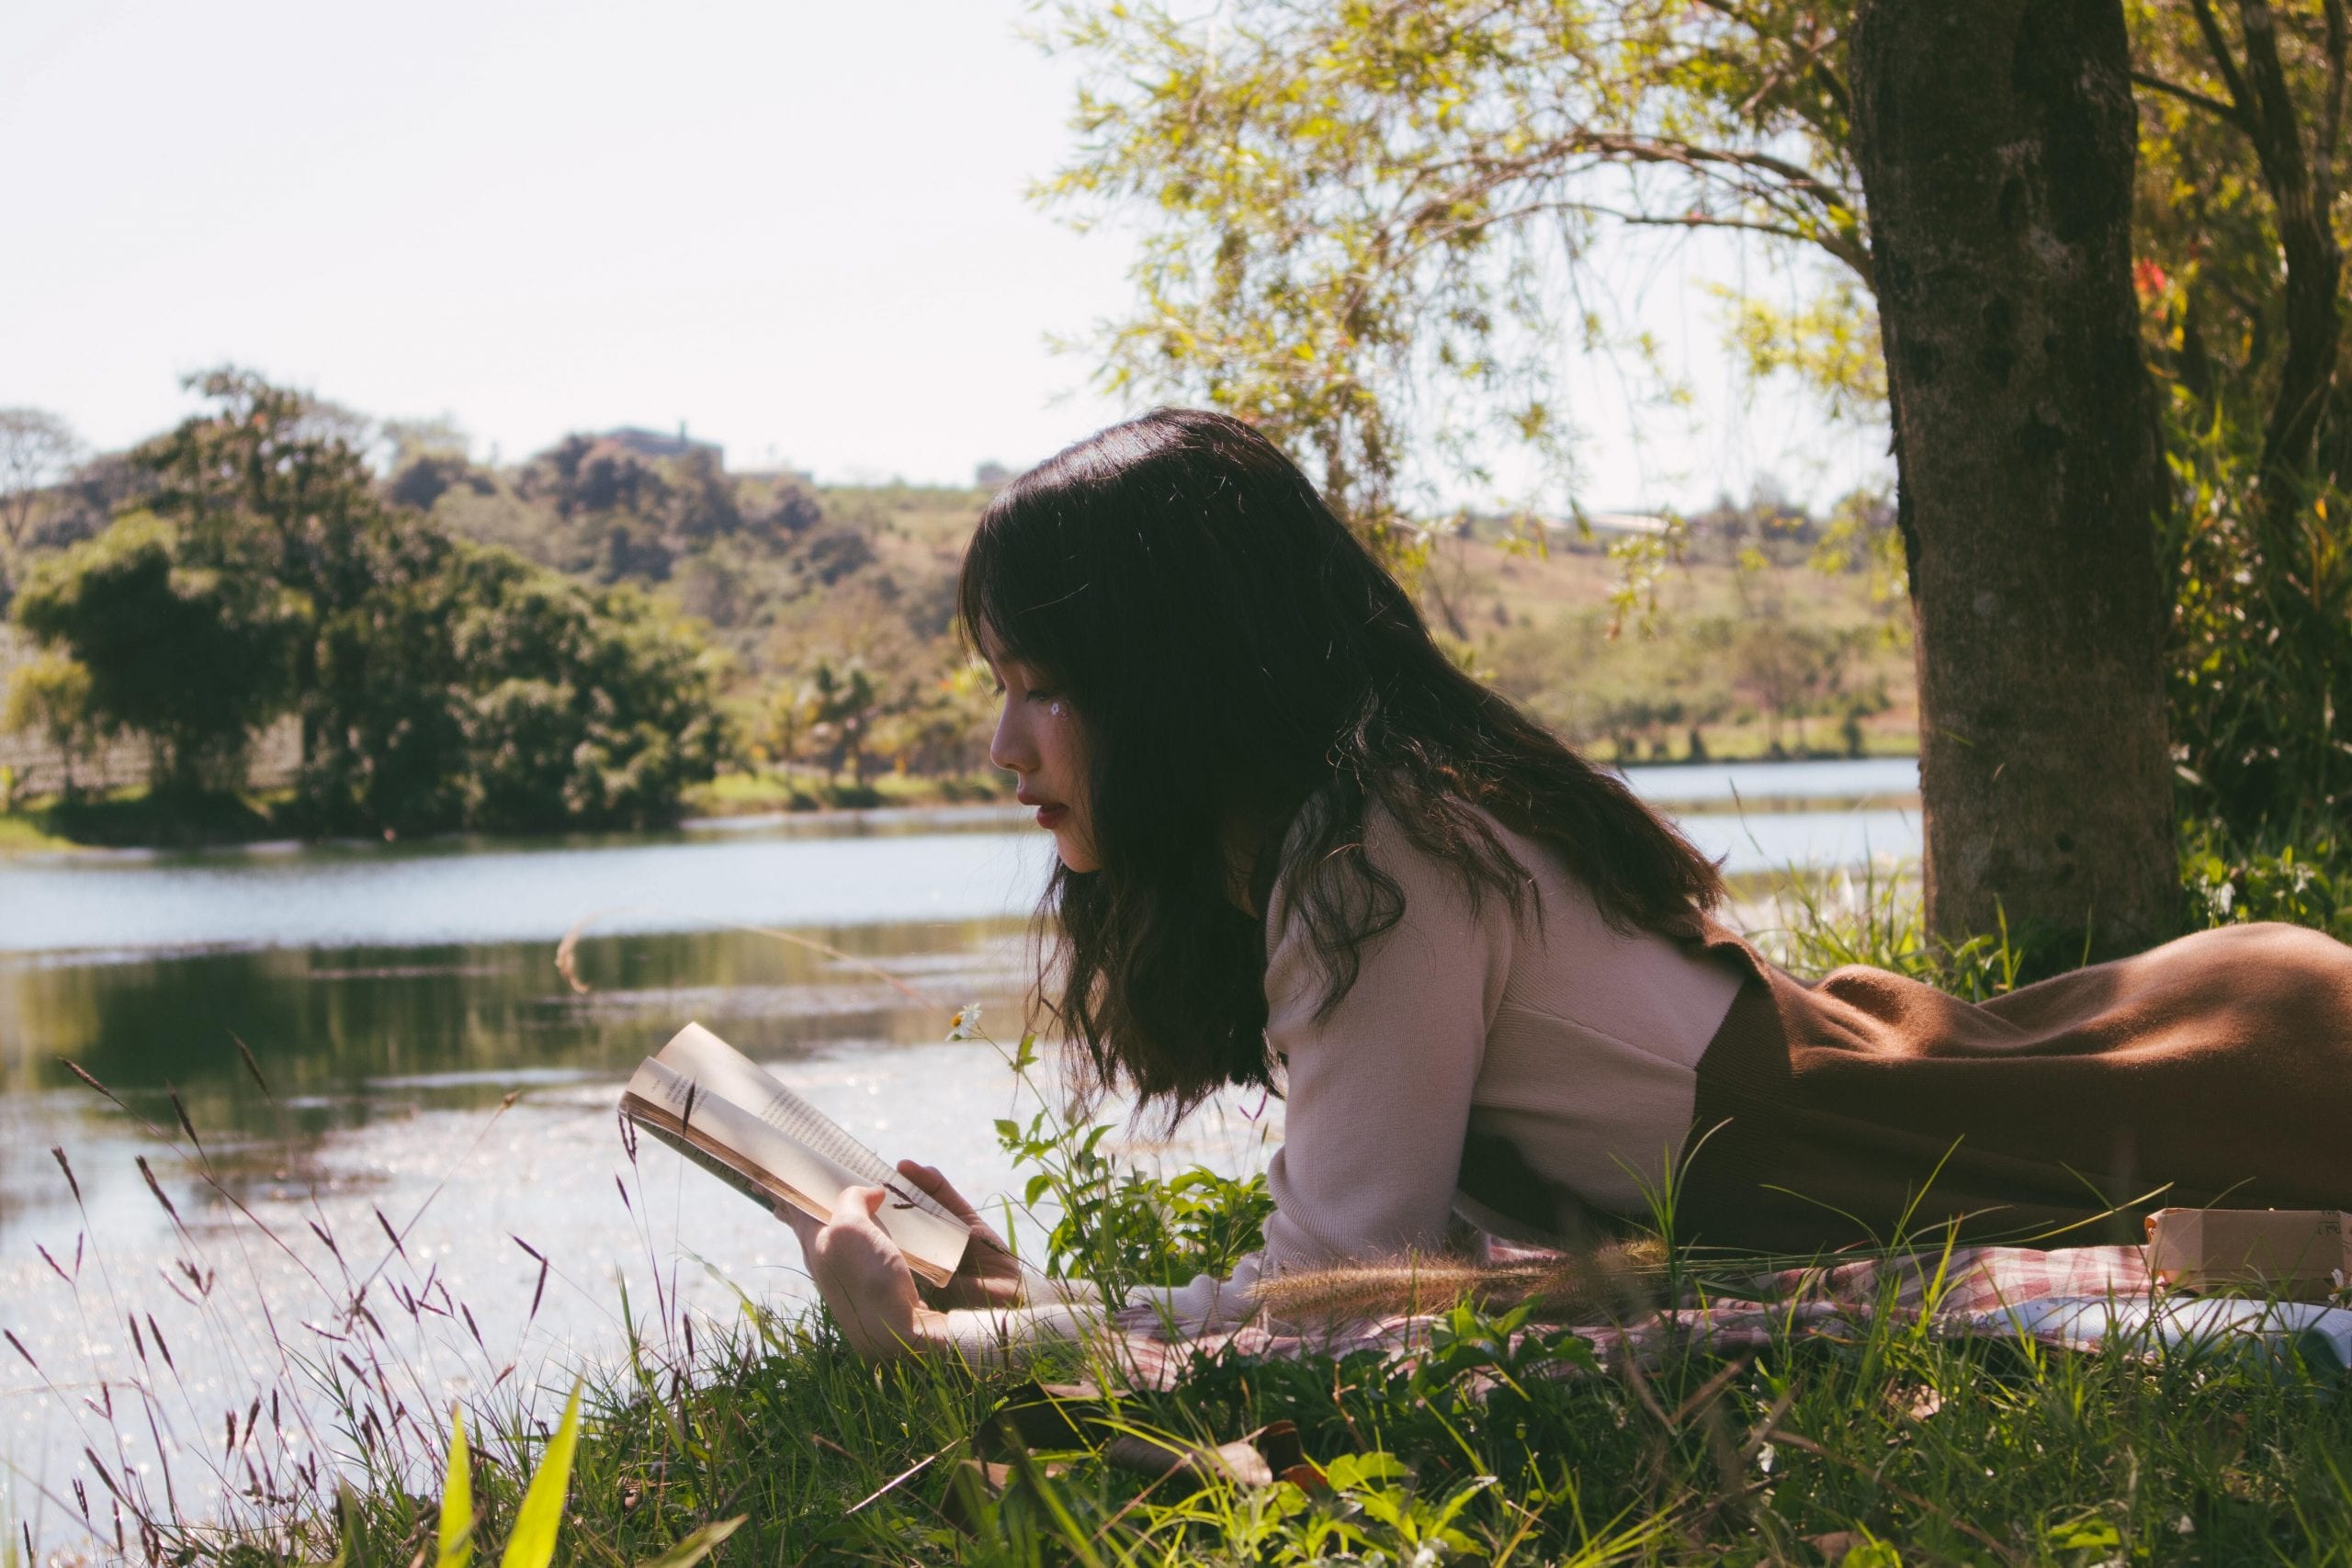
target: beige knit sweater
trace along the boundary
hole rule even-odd
[[[1290,919],[1289,874],[1274,887],[1269,921],[1268,1038],[1286,1062],[1284,1143],[1268,1169],[1275,1206],[1262,1247],[1224,1281],[1204,1276],[1149,1300],[1195,1331],[1246,1314],[1245,1295],[1261,1273],[1440,1251],[1457,1211],[1478,1222],[1490,1217],[1456,1193],[1465,1139],[1475,1134],[1504,1140],[1532,1172],[1600,1211],[1634,1214],[1679,1152],[1692,1118],[1696,1067],[1742,983],[1738,972],[1655,935],[1611,930],[1587,890],[1541,845],[1486,818],[1532,885],[1518,918],[1499,896],[1472,902],[1456,870],[1416,850],[1394,818],[1376,809],[1366,821],[1365,852],[1405,895],[1401,923],[1366,945],[1357,980],[1329,1015],[1317,1017],[1326,977],[1301,921]],[[1044,1307],[1017,1323],[997,1314],[958,1314],[958,1340],[973,1346],[1061,1331],[1061,1307]]]

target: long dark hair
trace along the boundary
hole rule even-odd
[[[1125,1083],[1178,1116],[1222,1085],[1271,1083],[1263,977],[1265,933],[1233,900],[1232,845],[1289,843],[1288,918],[1304,920],[1328,974],[1327,1011],[1355,981],[1362,945],[1402,918],[1403,893],[1362,851],[1365,808],[1377,801],[1419,849],[1459,867],[1471,898],[1498,895],[1523,908],[1528,880],[1473,807],[1552,847],[1613,926],[1687,938],[1723,894],[1717,869],[1624,786],[1460,670],[1434,643],[1406,592],[1335,515],[1282,450],[1242,423],[1213,412],[1170,409],[1103,430],[1028,471],[998,493],[983,514],[961,570],[958,608],[967,637],[1047,676],[1083,722],[1098,872],[1055,871],[1040,914],[1058,922],[1067,947],[1053,1010],[1076,1046],[1081,1091]]]

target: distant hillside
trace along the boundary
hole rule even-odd
[[[520,464],[494,468],[471,461],[457,442],[390,425],[401,446],[381,484],[385,497],[454,535],[501,547],[590,584],[636,586],[674,615],[700,624],[725,660],[720,687],[750,760],[865,779],[877,769],[959,775],[984,771],[990,694],[953,637],[954,581],[964,545],[989,493],[988,489],[820,486],[795,472],[729,473],[718,447],[636,429],[571,436]],[[1474,525],[1440,536],[1417,588],[1433,627],[1478,672],[1597,756],[1618,759],[1910,748],[1917,736],[1906,615],[1889,580],[1888,518],[1866,506],[1826,523],[1781,507],[1724,507],[1671,527],[1653,518],[1601,517],[1596,530]],[[88,537],[141,495],[145,479],[119,455],[95,459],[42,498],[35,555]]]
[[[452,533],[506,547],[591,583],[636,585],[677,615],[701,623],[729,660],[722,685],[754,761],[801,762],[863,780],[877,766],[954,775],[985,768],[987,687],[968,668],[952,633],[954,574],[988,491],[906,486],[821,487],[793,472],[728,474],[714,446],[649,451],[639,432],[572,436],[519,466],[492,471],[447,450],[408,453],[387,480],[388,493]]]
[[[1442,536],[1418,586],[1431,622],[1488,679],[1580,744],[1618,759],[1910,748],[1916,741],[1916,705],[1904,608],[1885,575],[1891,517],[1866,507],[1825,523],[1786,507],[1721,505],[1672,528],[1659,519],[1605,516],[1589,529],[1563,524],[1531,533],[1488,522]],[[885,707],[933,703],[961,657],[951,634],[954,573],[987,491],[817,486],[794,474],[726,475],[711,447],[650,457],[610,437],[575,436],[517,468],[493,473],[424,454],[395,473],[390,488],[450,528],[599,582],[633,581],[709,627],[736,661],[729,683],[749,715],[803,687],[816,671],[864,671]],[[985,716],[967,693],[958,710],[974,725]],[[979,766],[980,736],[961,745],[967,764]],[[777,755],[796,750],[797,737],[771,733]],[[959,719],[933,712],[933,738]]]
[[[956,560],[986,492],[909,488],[821,489],[795,474],[728,475],[710,448],[649,459],[600,437],[575,436],[518,467],[493,471],[446,454],[418,454],[397,468],[387,488],[394,500],[420,507],[452,533],[511,548],[548,567],[598,584],[631,583],[707,626],[736,661],[730,684],[754,684],[802,665],[813,651],[897,663],[919,649],[944,656]]]

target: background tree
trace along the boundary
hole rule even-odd
[[[300,715],[303,745],[289,823],[313,831],[537,830],[567,826],[641,826],[673,816],[681,790],[711,775],[729,745],[705,648],[632,591],[596,592],[503,551],[450,538],[414,512],[386,502],[363,455],[372,427],[345,411],[242,371],[223,368],[191,380],[214,405],[133,454],[150,481],[149,508],[122,516],[95,538],[43,562],[16,606],[21,626],[86,669],[95,716],[153,739],[164,787],[240,787],[244,743],[257,727],[282,711]]]
[[[101,738],[105,728],[92,705],[92,681],[88,670],[66,656],[51,653],[22,664],[12,671],[4,695],[0,695],[0,733],[36,735],[57,751],[61,773],[61,796],[70,802],[79,797],[75,763]]]
[[[1204,399],[1246,416],[1316,462],[1328,491],[1374,537],[1398,539],[1413,459],[1441,459],[1475,477],[1482,444],[1502,439],[1556,455],[1568,429],[1550,366],[1562,337],[1594,344],[1625,330],[1607,315],[1589,257],[1597,240],[1645,229],[1728,228],[1760,233],[1827,261],[1849,298],[1905,282],[1872,253],[1880,233],[1864,186],[1923,198],[1893,217],[1903,247],[2008,317],[1979,322],[2017,382],[1917,418],[1966,417],[1948,445],[1905,412],[1896,421],[1921,693],[1930,925],[1949,936],[1986,929],[1997,901],[2014,924],[2087,931],[2106,952],[2165,935],[2178,917],[2152,536],[2163,502],[2149,395],[2130,330],[2131,107],[2120,0],[2083,0],[1969,19],[1938,6],[1994,89],[1971,104],[1958,71],[1934,101],[1958,141],[1940,146],[1858,106],[1913,67],[1900,48],[1860,49],[1846,5],[1679,0],[1406,0],[1378,6],[1238,0],[1196,20],[1162,5],[1064,6],[1057,41],[1085,64],[1075,160],[1046,189],[1082,222],[1112,210],[1146,213],[1136,312],[1106,344],[1108,384]],[[2046,43],[2096,78],[2071,99],[2015,54],[1990,57],[1995,41],[2027,52]],[[2004,209],[1993,128],[2025,135],[2029,169]],[[1936,246],[1919,230],[1944,199],[1986,251]],[[1992,571],[2001,638],[1972,626],[1971,558]],[[1886,355],[1897,411],[1937,373]],[[2018,255],[2002,222],[2057,242],[2064,264]],[[1961,351],[1915,316],[1899,332],[1927,354]],[[1995,470],[2036,442],[2032,483]],[[2015,258],[2032,269],[2004,297],[1991,269]],[[2109,392],[2056,416],[2050,396]],[[1992,377],[1990,366],[1944,359],[1953,375]],[[2051,205],[2076,194],[2094,200],[2076,214]],[[2063,342],[2046,353],[2037,333],[2047,320]],[[1992,441],[2005,398],[2011,426]]]
[[[462,483],[477,494],[492,493],[495,480],[470,462],[469,436],[452,419],[445,416],[427,420],[387,420],[380,426],[381,444],[390,451],[384,497],[394,504],[429,513],[441,496]]]
[[[2328,833],[2352,797],[2352,757],[2343,718],[2352,705],[2352,413],[2344,398],[2342,140],[2348,46],[2345,8],[2335,0],[2292,6],[2136,3],[2132,17],[2142,127],[2140,288],[2148,340],[2170,386],[2165,408],[2179,503],[2169,560],[2175,605],[2169,694],[2185,798],[2215,834],[2241,843]]]
[[[1053,40],[1086,68],[1073,120],[1079,150],[1044,192],[1081,225],[1111,213],[1149,213],[1136,273],[1139,309],[1105,344],[1107,385],[1199,398],[1247,418],[1317,468],[1320,485],[1358,525],[1409,553],[1412,464],[1434,457],[1475,472],[1481,445],[1497,436],[1561,459],[1569,430],[1554,367],[1563,337],[1596,345],[1626,339],[1586,262],[1596,239],[1628,229],[1736,229],[1792,240],[1868,283],[1859,181],[1849,152],[1841,6],[1769,0],[1755,6],[1654,0],[1591,7],[1558,0],[1410,0],[1379,6],[1250,0],[1218,7],[1213,20],[1162,4],[1101,6],[1065,0]]]
[[[2335,228],[2347,65],[2352,32],[2342,0],[2324,0],[2309,10],[2256,0],[2237,0],[2234,36],[2211,0],[2188,0],[2187,6],[2138,6],[2139,50],[2132,79],[2168,102],[2149,127],[2167,143],[2166,173],[2186,179],[2199,218],[2218,205],[2217,175],[2254,174],[2267,202],[2240,202],[2239,221],[2253,216],[2274,245],[2269,258],[2229,257],[2275,274],[2280,287],[2259,287],[2255,298],[2277,307],[2268,343],[2250,349],[2230,381],[2243,387],[2256,369],[2268,405],[2263,412],[2261,464],[2274,507],[2290,512],[2298,505],[2325,431],[2341,441],[2346,434],[2333,416],[2342,356],[2343,247]],[[2184,330],[2184,369],[2207,389],[2218,389],[2206,357],[2214,353],[2208,318]],[[2339,447],[2323,459],[2332,477],[2348,454]]]
[[[15,604],[16,618],[37,640],[63,653],[88,673],[88,711],[106,728],[136,730],[153,743],[157,787],[181,793],[241,785],[244,755],[252,735],[290,700],[290,653],[299,637],[299,607],[274,580],[222,569],[187,547],[180,531],[151,513],[128,514],[98,537],[39,563]]]
[[[987,751],[997,710],[993,683],[984,666],[962,660],[933,678],[913,682],[907,696],[877,723],[871,737],[876,750],[910,771],[933,776],[967,775],[989,772]]]
[[[854,784],[864,786],[868,777],[868,740],[871,730],[883,713],[883,696],[862,660],[853,660],[838,665],[830,658],[820,657],[801,690],[800,705],[806,719],[803,742],[830,776],[836,776],[847,765]]]
[[[699,643],[662,620],[644,597],[628,590],[596,592],[555,577],[503,552],[461,548],[446,580],[451,591],[451,661],[459,675],[447,697],[466,750],[459,779],[466,825],[494,830],[540,830],[558,826],[646,827],[672,818],[684,785],[709,779],[731,750],[730,739],[713,702],[712,672]]]
[[[61,417],[41,409],[19,407],[0,410],[0,608],[5,606],[28,537],[39,493],[67,477],[84,450],[79,438]]]

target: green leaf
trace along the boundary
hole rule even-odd
[[[1558,1336],[1547,1343],[1546,1348],[1551,1359],[1590,1371],[1599,1372],[1601,1369],[1601,1364],[1590,1342],[1574,1332]]]
[[[1434,1529],[1443,1532],[1462,1512],[1468,1504],[1481,1493],[1498,1483],[1498,1477],[1488,1475],[1476,1477],[1458,1490],[1440,1509],[1434,1519]]]
[[[2107,1551],[2121,1546],[2121,1537],[2117,1528],[2103,1517],[2095,1515],[2052,1527],[2046,1534],[2048,1544],[2061,1551]]]
[[[528,1485],[501,1561],[501,1568],[546,1568],[554,1556],[578,1434],[580,1386],[576,1382],[560,1425]]]
[[[471,1496],[469,1457],[460,1407],[453,1408],[453,1422],[443,1498],[437,1529],[435,1568],[468,1568],[473,1555],[473,1540],[476,1523]]]
[[[1346,1491],[1370,1483],[1400,1482],[1409,1478],[1411,1472],[1402,1461],[1383,1450],[1367,1453],[1339,1456],[1326,1467],[1327,1480],[1335,1490]]]
[[[732,1518],[707,1524],[681,1540],[659,1557],[640,1561],[636,1568],[690,1568],[718,1547],[747,1520],[749,1515],[740,1515]]]

